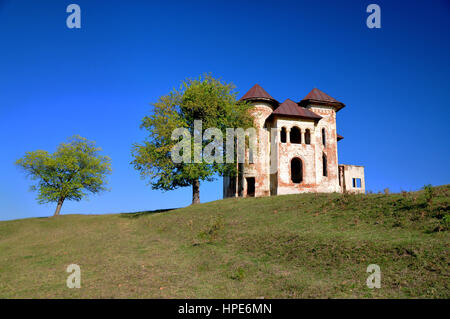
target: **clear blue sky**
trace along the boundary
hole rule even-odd
[[[184,206],[191,202],[191,188],[165,192],[151,190],[129,163],[131,143],[143,141],[145,133],[139,129],[140,119],[151,111],[148,104],[178,85],[182,79],[206,72],[235,83],[241,95],[258,82],[276,99],[301,100],[314,86],[348,105],[338,115],[338,132],[346,138],[339,142],[339,163],[365,165],[367,190],[378,191],[388,187],[393,191],[415,190],[429,183],[436,185],[450,183],[449,154],[450,76],[450,5],[448,1],[230,1],[124,1],[76,0],[0,1],[0,135],[2,141],[0,163],[0,219],[9,219],[52,215],[55,205],[38,205],[34,194],[28,191],[30,181],[12,164],[26,152],[38,149],[54,151],[57,145],[71,135],[78,134],[96,141],[112,159],[113,173],[110,178],[111,191],[82,202],[65,202],[61,213],[114,213]],[[71,3],[79,4],[82,11],[82,29],[66,28],[66,6]],[[372,2],[381,6],[381,29],[367,29],[365,22],[368,15],[365,9]],[[201,186],[201,202],[221,199],[221,180]]]

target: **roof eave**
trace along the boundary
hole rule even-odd
[[[309,99],[305,100],[300,100],[302,101],[298,102],[298,105],[302,106],[306,106],[312,104],[324,105],[334,107],[336,110],[336,112],[340,110],[345,107],[345,104],[341,102],[322,101],[320,100]]]
[[[266,102],[272,105],[276,106],[280,104],[277,100],[273,99],[258,97],[259,98],[254,97],[256,98],[241,98],[239,101],[259,102]]]
[[[267,118],[280,117],[293,117],[305,119],[314,120],[316,122],[320,121],[323,117],[320,116],[316,117],[309,117],[300,115],[286,114],[273,113]]]

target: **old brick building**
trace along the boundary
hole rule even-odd
[[[311,192],[352,192],[365,193],[364,166],[359,166],[338,164],[338,141],[344,138],[336,132],[336,113],[346,105],[315,88],[303,99],[297,103],[288,99],[281,104],[272,97],[260,86],[256,84],[240,99],[251,102],[254,106],[253,113],[257,130],[257,150],[252,163],[238,164],[238,177],[224,177],[223,193],[224,197],[246,196],[262,196]]]

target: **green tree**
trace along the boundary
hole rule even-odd
[[[39,192],[37,198],[40,203],[57,202],[57,206],[53,216],[59,215],[62,206],[65,200],[73,200],[78,201],[90,193],[98,193],[105,190],[106,179],[106,175],[111,173],[110,157],[99,155],[100,148],[95,147],[95,143],[77,135],[70,138],[68,143],[61,143],[53,154],[40,150],[26,153],[24,157],[16,161],[16,165],[23,169],[30,178],[37,181],[36,185],[31,186],[30,190]]]
[[[431,184],[428,184],[423,187],[425,199],[429,207],[431,205],[433,198],[435,194],[434,195],[434,190]]]
[[[245,102],[237,101],[235,87],[232,83],[224,83],[208,74],[204,74],[196,79],[187,79],[183,81],[179,89],[173,89],[169,94],[160,97],[156,103],[152,103],[153,107],[153,113],[143,118],[141,128],[146,129],[149,135],[143,143],[137,143],[132,146],[133,165],[140,173],[142,178],[148,178],[153,189],[172,190],[181,187],[192,186],[192,204],[200,203],[200,181],[213,181],[217,175],[229,175],[233,176],[236,172],[236,165],[228,163],[206,162],[203,158],[201,162],[181,163],[173,163],[171,156],[171,150],[178,141],[172,139],[172,132],[178,128],[186,128],[190,132],[192,149],[194,144],[194,121],[202,120],[202,134],[209,128],[217,128],[223,133],[223,142],[226,143],[226,128],[245,128],[253,127],[253,120],[250,114],[251,105]],[[208,141],[203,140],[201,144],[206,145]],[[191,153],[193,160],[194,152]],[[221,156],[225,157],[224,151]]]

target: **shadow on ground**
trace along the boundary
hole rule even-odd
[[[161,209],[149,211],[136,212],[130,213],[120,213],[120,217],[127,218],[137,218],[148,215],[160,213],[166,213],[174,210],[177,208],[173,208],[169,209]]]

